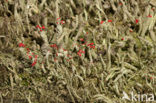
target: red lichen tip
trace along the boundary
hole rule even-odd
[[[123,5],[122,4],[120,1],[119,5]]]
[[[57,58],[54,58],[54,61],[57,61]]]
[[[67,50],[63,48],[62,47],[63,51],[67,51]]]
[[[87,46],[94,45],[94,43],[89,43],[91,44],[87,44],[89,45]]]
[[[29,56],[29,59],[33,58],[31,57],[33,56]]]
[[[100,24],[103,24],[104,22],[105,21],[101,21]]]
[[[62,20],[61,19],[61,23],[64,24],[66,22]]]
[[[44,25],[43,27],[42,25],[42,29],[45,29]]]
[[[133,30],[130,30],[128,31],[133,32]]]
[[[35,55],[35,58],[39,57],[37,56],[39,55]]]
[[[37,25],[36,28],[39,28],[41,26]]]
[[[108,22],[112,22],[112,20],[108,20]]]
[[[19,47],[24,47],[26,46],[22,43],[19,43]]]
[[[61,17],[57,18],[57,20],[60,19],[60,18]]]
[[[140,21],[138,19],[135,20],[136,24]]]
[[[147,17],[151,18],[152,16],[149,14]]]
[[[80,41],[84,41],[84,39],[82,38],[80,38]]]
[[[95,49],[95,46],[91,46],[89,47]]]
[[[36,61],[32,63],[32,65],[33,67],[36,63]]]

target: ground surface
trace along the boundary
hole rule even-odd
[[[155,0],[77,0],[1,0],[0,3],[0,97],[1,103],[132,103],[131,92],[138,95],[147,94],[149,99],[150,92],[156,98],[156,28],[156,9],[155,11],[156,4]],[[131,100],[122,99],[123,93],[127,93]],[[145,102],[146,98],[142,101]],[[138,101],[138,97],[136,97],[137,101]]]

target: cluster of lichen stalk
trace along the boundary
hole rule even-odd
[[[156,75],[156,14],[156,2],[153,0],[1,0],[0,4],[0,77],[6,79],[0,79],[1,84],[0,87],[0,97],[1,103],[11,102],[12,103],[21,99],[25,102],[34,103],[94,103],[92,102],[101,103],[130,103],[132,101],[122,100],[123,92],[130,93],[131,91],[142,94],[145,93],[154,93],[156,96]],[[32,51],[30,52],[38,55],[37,64],[32,67],[31,65],[32,61],[28,57],[26,48],[18,47],[19,42],[24,44]],[[81,37],[88,43],[94,43],[95,49],[74,45],[76,44],[81,45]],[[36,27],[37,25],[46,27],[43,31],[39,31]],[[86,51],[81,56],[77,55],[78,50]],[[58,23],[57,18],[61,18],[65,22],[64,24]],[[66,60],[67,54],[72,56],[72,60],[68,61]],[[56,44],[59,49],[51,48],[51,44]],[[57,56],[58,61],[54,61]],[[61,48],[64,48],[68,51],[65,51]]]

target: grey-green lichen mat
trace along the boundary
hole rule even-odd
[[[145,102],[154,103],[156,94],[156,14],[156,0],[1,0],[0,3],[0,102],[3,103],[130,103]]]

